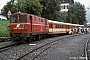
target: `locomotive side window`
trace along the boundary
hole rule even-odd
[[[13,23],[16,23],[17,17],[18,16],[15,15],[11,16],[11,21],[9,22]]]
[[[36,21],[36,17],[34,15],[34,21]]]
[[[26,17],[26,15],[20,15],[20,23],[23,23],[27,22]]]
[[[38,18],[38,22],[40,22],[40,18]]]

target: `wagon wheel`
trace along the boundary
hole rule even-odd
[[[46,35],[44,35],[44,38],[46,38]]]

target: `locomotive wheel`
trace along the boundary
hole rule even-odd
[[[39,36],[38,34],[36,37],[36,40],[40,40],[41,38],[40,34]]]
[[[35,36],[34,39],[35,40],[36,40]]]
[[[22,38],[21,42],[22,40],[22,44],[23,42],[24,44],[28,42],[28,39],[26,38]]]
[[[24,40],[22,40],[21,43],[25,44],[27,42]]]

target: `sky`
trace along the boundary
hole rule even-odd
[[[86,17],[87,20],[90,24],[90,16],[89,18],[90,14],[90,0],[75,0],[73,1],[79,2],[80,2],[80,3],[85,5],[86,13],[87,14]],[[5,4],[6,6],[7,1],[11,1],[9,0],[3,0],[5,1],[0,1],[0,9],[2,9]],[[89,8],[89,9],[88,10],[88,8]]]
[[[4,1],[0,1],[0,9],[2,9],[5,4],[6,6],[7,1],[11,1],[9,0],[2,0]]]

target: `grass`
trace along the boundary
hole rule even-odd
[[[0,48],[7,46],[12,44],[12,42],[4,42],[0,43]]]
[[[9,24],[9,20],[5,20],[1,21],[0,19],[0,36],[9,36],[9,32],[8,28]]]

